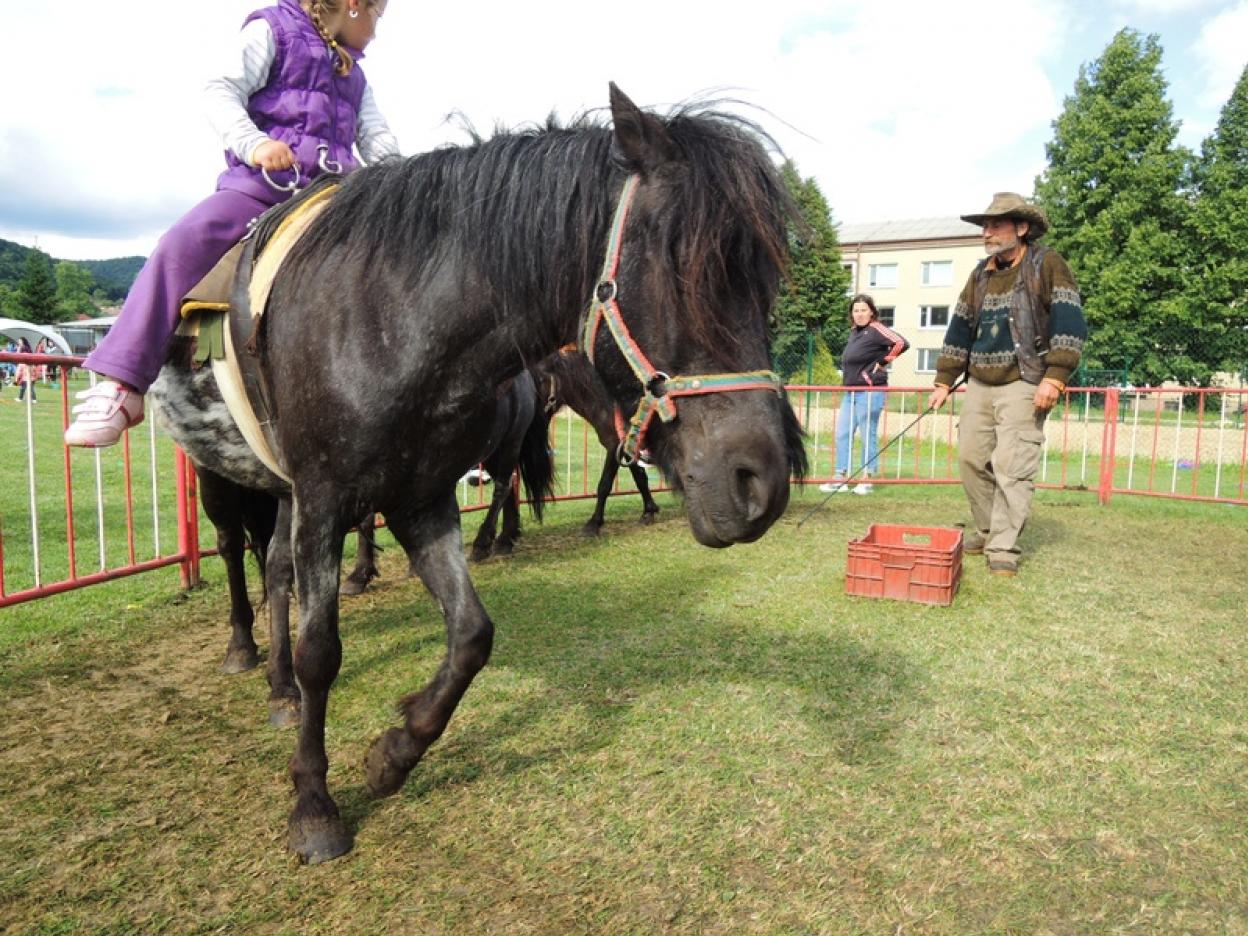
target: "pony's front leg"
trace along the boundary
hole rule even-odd
[[[352,848],[352,839],[327,788],[328,761],[324,743],[324,732],[329,692],[341,665],[341,643],[338,630],[338,585],[345,529],[322,493],[295,500],[293,550],[300,607],[300,631],[294,655],[294,668],[301,692],[301,718],[297,745],[289,766],[298,799],[288,821],[288,846],[311,865],[340,856]]]
[[[587,537],[597,537],[604,523],[605,515],[605,505],[610,495],[618,472],[619,466],[613,451],[608,449],[597,488],[595,510],[583,528],[582,534]]]
[[[629,467],[636,486],[643,500],[643,513],[639,522],[644,525],[652,524],[659,512],[659,508],[651,493],[646,469],[635,463]]]
[[[423,689],[404,698],[399,705],[405,717],[405,728],[390,728],[373,741],[365,761],[367,785],[373,796],[389,795],[399,789],[429,746],[439,738],[474,677],[486,665],[492,648],[493,626],[473,587],[462,552],[459,511],[453,495],[448,495],[438,504],[418,516],[403,515],[391,518],[391,529],[408,554],[412,566],[442,608],[447,630],[447,652],[435,676]]]
[[[291,500],[283,497],[279,502],[274,532],[267,560],[266,573],[266,593],[269,609],[270,646],[266,672],[270,690],[268,703],[270,727],[287,728],[299,724],[300,693],[294,677],[289,619],[290,597],[293,580],[291,541]]]

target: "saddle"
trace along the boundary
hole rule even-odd
[[[252,342],[266,309],[271,287],[284,260],[333,195],[339,180],[330,176],[326,181],[316,183],[292,199],[266,212],[243,238],[186,295],[180,304],[181,323],[176,333],[197,339],[194,363],[212,366],[213,374],[229,412],[256,456],[275,474],[290,483],[290,479],[274,453],[268,428],[268,413]],[[249,253],[250,263],[246,309],[236,308],[231,302],[239,267]],[[236,340],[243,338],[245,356],[237,353]]]

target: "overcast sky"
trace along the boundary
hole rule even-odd
[[[1079,66],[1098,57],[1123,25],[1159,35],[1182,142],[1195,147],[1211,129],[1248,59],[1248,0],[1032,0],[941,2],[914,0],[764,0],[754,3],[694,0],[635,0],[625,3],[392,0],[363,67],[406,155],[466,138],[448,114],[462,112],[480,132],[604,106],[610,79],[641,105],[660,107],[713,92],[749,101],[802,173],[817,178],[839,222],[956,215],[981,210],[995,190],[1030,192],[1064,98],[1072,92]],[[21,3],[3,0],[10,88],[0,109],[0,237],[40,247],[56,258],[86,259],[148,253],[163,230],[212,189],[223,162],[220,147],[204,120],[199,90],[231,48],[242,20],[259,0],[172,0],[132,7],[93,0]]]

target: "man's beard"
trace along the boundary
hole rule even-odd
[[[1017,237],[1013,237],[1008,243],[1002,243],[999,238],[996,243],[985,241],[985,251],[988,256],[997,256],[1004,253],[1009,253],[1020,247],[1020,242]]]

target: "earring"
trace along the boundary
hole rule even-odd
[[[350,10],[348,16],[353,19],[358,18],[359,14],[359,10]]]

